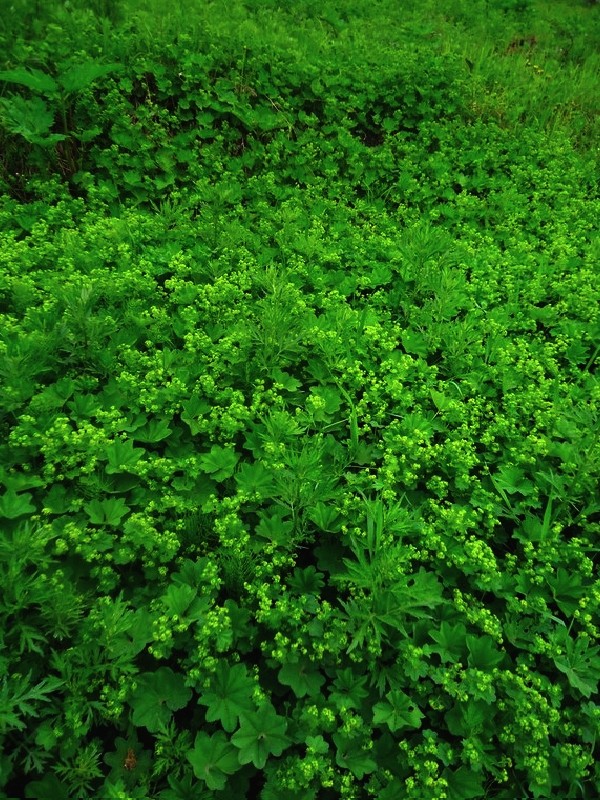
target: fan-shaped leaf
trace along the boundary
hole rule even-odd
[[[285,719],[278,716],[270,704],[265,704],[255,713],[241,715],[241,728],[233,736],[231,741],[239,750],[239,760],[241,764],[253,763],[257,769],[263,769],[270,754],[279,756],[290,743],[289,739],[285,734],[287,723]]]
[[[218,790],[224,790],[228,775],[235,773],[241,767],[236,749],[227,740],[223,732],[219,731],[211,736],[203,732],[197,733],[193,750],[188,752],[187,757],[191,764],[197,778],[204,781],[209,789]]]
[[[152,733],[163,730],[171,717],[173,712],[182,708],[188,703],[191,696],[191,690],[185,686],[183,678],[175,673],[168,667],[162,667],[155,672],[143,674],[138,680],[138,686],[130,700],[133,711],[132,719],[135,725],[145,727]]]
[[[242,713],[254,711],[255,707],[252,697],[255,686],[254,682],[247,674],[246,666],[238,664],[231,667],[222,661],[218,666],[215,674],[212,679],[210,688],[202,693],[200,697],[200,703],[209,707],[206,714],[207,721],[212,722],[220,721],[224,729],[229,732],[234,730]]]

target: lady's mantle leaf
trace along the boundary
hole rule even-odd
[[[135,431],[134,440],[144,443],[155,443],[166,439],[172,432],[167,419],[151,419],[146,424]]]
[[[51,796],[54,800],[67,800],[71,795],[67,786],[62,782],[53,774],[46,774],[41,780],[28,783],[25,792],[25,797],[29,800],[43,800]]]
[[[305,739],[305,744],[309,750],[315,753],[323,754],[328,752],[329,746],[325,740],[321,735],[314,736],[308,735]]]
[[[209,453],[202,455],[199,460],[200,466],[203,472],[210,474],[214,479],[219,481],[227,479],[233,475],[235,468],[240,456],[230,448],[217,445],[213,445]]]
[[[212,680],[210,688],[201,694],[199,702],[209,707],[206,714],[207,721],[212,722],[220,721],[225,731],[232,732],[237,725],[240,714],[254,711],[255,707],[252,697],[255,686],[254,681],[248,677],[246,667],[240,663],[232,667],[221,661]]]
[[[291,742],[285,734],[287,723],[285,719],[277,715],[271,704],[263,704],[256,713],[245,714],[241,715],[241,727],[233,736],[231,741],[239,750],[238,758],[241,764],[253,763],[256,768],[263,769],[270,754],[279,756]]]
[[[293,576],[288,579],[289,587],[300,596],[312,595],[317,596],[320,590],[324,585],[323,579],[324,575],[316,570],[314,566],[311,565],[305,568],[295,568]]]
[[[428,634],[437,644],[437,646],[428,646],[429,652],[437,653],[443,662],[450,662],[455,663],[461,660],[465,653],[466,637],[466,627],[461,623],[453,625],[443,620],[438,631],[432,631]]]
[[[562,655],[553,657],[554,664],[561,672],[565,674],[571,686],[580,691],[587,698],[596,693],[600,675],[600,646],[591,646],[588,640],[580,638],[574,640],[562,629],[554,633],[553,640],[560,643],[566,652]]]
[[[111,768],[110,777],[113,782],[121,778],[128,787],[139,781],[141,775],[149,772],[151,767],[151,756],[149,751],[143,749],[136,737],[125,738],[119,737],[115,740],[114,750],[103,757],[105,762]],[[133,754],[134,760],[130,760]]]
[[[452,771],[446,768],[441,776],[448,782],[448,788],[450,792],[449,797],[453,800],[471,800],[484,797],[484,790],[482,786],[483,778],[481,773],[477,773],[462,765],[458,770]]]
[[[474,636],[470,634],[466,636],[466,642],[469,653],[468,664],[471,667],[483,670],[490,670],[496,667],[504,658],[504,654],[496,649],[493,638],[489,636]]]
[[[320,688],[325,680],[324,676],[317,670],[309,659],[302,659],[297,663],[287,663],[283,665],[279,672],[278,677],[279,681],[284,685],[291,687],[296,697],[300,698],[306,695],[313,696],[319,694]]]
[[[407,353],[424,357],[426,357],[428,353],[428,347],[424,336],[420,333],[411,329],[406,329],[402,334],[401,338],[404,349]]]
[[[106,524],[114,527],[119,525],[121,520],[130,510],[122,498],[101,500],[96,499],[92,500],[83,506],[90,520],[94,524]]]
[[[197,590],[191,586],[185,585],[177,585],[171,584],[162,598],[163,604],[171,615],[176,615],[183,618],[197,594]]]
[[[263,497],[269,497],[274,488],[274,481],[271,472],[264,467],[260,462],[250,464],[243,464],[235,475],[235,480],[240,492],[251,495],[257,492]]]
[[[330,699],[339,709],[346,709],[350,708],[359,709],[363,700],[367,697],[368,692],[364,687],[367,680],[367,676],[359,676],[349,667],[345,669],[336,671],[337,678],[334,682],[335,690],[330,693]]]
[[[240,767],[237,751],[227,740],[223,732],[219,731],[211,736],[203,732],[197,733],[193,750],[188,751],[187,757],[191,764],[196,777],[206,782],[209,789],[218,790],[224,789],[226,781],[226,776],[235,773]]]
[[[107,474],[113,474],[127,471],[133,467],[144,454],[144,450],[140,448],[134,448],[132,440],[123,441],[116,440],[105,446],[105,452],[108,462],[106,469]]]
[[[424,716],[415,703],[403,692],[399,690],[390,691],[386,696],[386,701],[375,704],[374,708],[373,723],[376,724],[386,723],[392,732],[408,728],[416,728],[420,727],[421,721]]]
[[[143,674],[138,680],[138,687],[129,701],[133,709],[132,721],[137,726],[143,726],[153,733],[163,730],[171,717],[173,712],[182,708],[188,703],[191,697],[191,690],[185,686],[183,678],[173,672],[170,668],[162,667],[155,672]]]
[[[360,781],[367,774],[372,773],[377,768],[377,764],[368,754],[364,749],[362,743],[359,739],[349,739],[342,734],[337,734],[332,737],[337,748],[336,757],[336,764],[344,769],[349,769]]]
[[[545,578],[551,589],[555,601],[560,610],[567,616],[571,616],[578,607],[579,600],[584,596],[585,590],[582,584],[580,576],[563,568],[559,568],[555,577]]]
[[[478,733],[485,728],[489,726],[495,714],[494,708],[484,701],[469,700],[468,702],[459,702],[451,709],[446,713],[445,718],[448,729],[452,735],[459,737],[467,737]]]
[[[512,494],[518,493],[524,496],[530,496],[535,488],[533,483],[525,478],[525,472],[520,468],[513,465],[503,465],[492,478],[495,487],[500,493],[503,491]]]
[[[206,401],[196,396],[182,404],[183,410],[181,414],[181,418],[189,427],[193,436],[202,431],[202,427],[201,418],[211,410],[210,404]]]
[[[333,507],[319,500],[309,511],[308,514],[309,519],[321,530],[329,532],[336,532],[340,530],[342,520],[337,510]]]
[[[273,515],[269,516],[264,512],[259,513],[260,521],[255,530],[257,534],[277,544],[283,546],[290,541],[292,532],[294,525],[292,521],[286,518],[286,515],[280,511],[276,511]]]
[[[32,496],[30,493],[18,494],[13,490],[9,488],[0,499],[0,517],[11,519],[15,519],[21,516],[30,514],[35,512],[36,508],[30,503]]]

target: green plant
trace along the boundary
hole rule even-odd
[[[22,86],[30,90],[32,97],[24,97],[18,94],[0,98],[0,123],[7,132],[22,138],[42,153],[50,151],[56,155],[58,142],[78,142],[80,148],[100,134],[99,127],[74,128],[74,115],[77,96],[100,79],[119,70],[121,65],[89,61],[64,67],[55,77],[39,69],[21,67],[0,72],[0,82]],[[69,159],[62,170],[71,175],[78,169],[74,147],[71,151],[62,149],[61,157]],[[44,155],[39,158],[39,164],[44,164],[48,157]]]
[[[596,60],[588,47],[597,25],[593,9],[472,2],[404,3],[289,4],[183,0],[166,10],[152,0],[41,9],[39,21],[0,21],[0,40],[6,47],[1,108],[0,268],[0,522],[0,792],[4,796],[161,800],[233,797],[449,800],[597,797],[598,657],[598,387],[595,372],[600,306],[596,272],[597,153],[582,143],[593,138]]]

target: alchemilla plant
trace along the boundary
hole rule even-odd
[[[595,6],[527,3],[363,3],[180,3],[169,9],[150,0],[47,4],[18,0],[0,22],[0,427],[0,798],[7,800],[209,800],[233,797],[273,800],[595,800],[599,795],[600,584],[597,578],[600,460],[600,390],[596,373],[600,342],[597,60],[593,46],[600,20]]]

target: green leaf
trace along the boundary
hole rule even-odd
[[[305,743],[308,748],[312,751],[316,753],[323,754],[328,752],[329,746],[325,740],[321,735],[314,736],[308,735],[305,739]]]
[[[137,688],[129,701],[133,711],[132,718],[134,725],[146,727],[152,734],[164,730],[174,711],[181,709],[188,703],[191,697],[191,690],[185,686],[183,677],[176,674],[169,667],[161,667],[156,672],[142,674],[137,681]]]
[[[210,562],[210,558],[204,557],[196,560],[185,559],[180,562],[178,571],[172,574],[172,580],[175,585],[187,585],[197,590],[202,586],[204,578],[203,576],[207,566]]]
[[[130,659],[132,659],[143,650],[146,645],[152,640],[152,617],[150,613],[147,609],[143,607],[134,612],[130,628],[123,637],[127,645],[124,651],[128,652]]]
[[[11,519],[15,519],[21,516],[28,515],[35,513],[36,507],[31,504],[32,497],[31,493],[17,494],[14,490],[8,489],[0,499],[0,517]]]
[[[467,737],[473,734],[476,734],[483,730],[492,719],[495,714],[495,710],[486,702],[479,700],[470,700],[466,702],[458,702],[445,714],[445,720],[449,731],[454,735],[460,737]]]
[[[584,697],[588,698],[597,693],[597,689],[600,678],[600,646],[590,646],[590,641],[582,638],[572,639],[564,629],[559,629],[552,638],[562,645],[562,649],[567,650],[564,655],[552,656],[555,666],[565,674],[571,686],[581,692]]]
[[[57,735],[50,720],[46,720],[36,728],[37,729],[34,740],[36,744],[44,749],[44,750],[49,751],[53,748],[57,741]]]
[[[291,578],[288,579],[288,583],[291,589],[299,596],[307,596],[312,595],[316,597],[319,593],[320,589],[324,586],[323,578],[324,574],[317,571],[315,567],[311,565],[304,568],[296,568]]]
[[[76,93],[87,87],[100,78],[123,68],[118,64],[101,64],[93,61],[74,65],[59,76],[58,80],[63,90],[67,93]]]
[[[411,329],[407,329],[402,334],[401,338],[402,344],[406,353],[417,355],[422,357],[426,357],[428,353],[428,347],[425,338],[422,334]]]
[[[231,447],[222,447],[218,445],[213,445],[209,453],[202,455],[199,460],[200,468],[206,473],[210,474],[216,481],[221,481],[231,477],[234,473],[235,467],[240,457]]]
[[[294,527],[293,521],[287,518],[284,513],[278,511],[268,517],[264,512],[260,512],[260,521],[254,530],[257,534],[277,544],[284,546],[290,541],[290,537]]]
[[[264,703],[256,713],[242,714],[240,728],[233,736],[231,741],[239,750],[239,760],[241,764],[253,763],[257,769],[263,769],[269,755],[279,756],[291,742],[285,734],[288,722],[283,718],[278,716],[270,703]]]
[[[453,402],[452,398],[445,394],[436,390],[430,389],[430,395],[436,407],[439,411],[443,412],[447,410],[452,407]]]
[[[7,489],[13,490],[18,493],[26,489],[35,488],[45,486],[45,481],[35,475],[24,473],[17,473],[9,474],[4,468],[0,467],[0,484],[4,484]]]
[[[466,628],[461,622],[454,626],[445,621],[441,623],[439,631],[430,631],[429,635],[434,641],[438,643],[438,646],[429,646],[427,650],[438,654],[443,662],[457,663],[466,653]]]
[[[392,270],[385,264],[377,263],[366,276],[367,282],[367,286],[374,288],[388,284],[392,278]]]
[[[9,98],[0,98],[0,115],[2,122],[11,133],[19,135],[34,144],[46,146],[65,139],[65,135],[49,133],[54,123],[54,114],[41,98],[35,97],[28,99],[15,95]]]
[[[524,496],[528,496],[532,494],[535,488],[533,483],[529,480],[525,478],[525,473],[521,468],[513,465],[504,465],[492,476],[492,481],[497,490],[501,493],[503,491],[512,494],[518,493]]]
[[[56,92],[58,88],[56,81],[49,75],[39,70],[34,69],[18,68],[18,69],[3,71],[0,72],[0,81],[21,85],[37,92],[51,94]]]
[[[263,466],[260,462],[249,464],[242,464],[240,468],[236,473],[234,477],[236,483],[239,491],[245,494],[251,495],[258,493],[261,498],[271,497],[275,487],[272,473]]]
[[[187,610],[197,594],[197,590],[190,586],[184,584],[178,586],[174,585],[170,585],[167,590],[166,594],[162,596],[162,601],[167,611],[172,615],[176,615],[180,617],[184,616]]]
[[[325,681],[324,677],[309,659],[305,658],[296,663],[288,662],[281,667],[278,674],[278,680],[284,685],[291,687],[296,697],[313,696],[318,695],[321,687]]]
[[[392,732],[409,728],[419,728],[424,715],[410,697],[400,690],[392,690],[386,696],[386,701],[377,703],[373,708],[373,724],[380,724],[385,723]]]
[[[51,698],[47,695],[55,693],[57,689],[64,685],[64,681],[54,677],[49,677],[34,685],[29,682],[31,677],[31,672],[26,676],[11,676],[10,681],[4,676],[0,685],[0,734],[5,734],[12,728],[18,730],[23,730],[28,726],[23,717],[38,717],[40,712],[38,704],[42,702],[49,702]]]
[[[468,660],[468,666],[474,668],[486,671],[491,670],[500,664],[504,658],[504,654],[498,650],[493,639],[489,635],[477,636],[469,634],[466,637],[467,648],[469,653]]]
[[[350,708],[359,709],[363,700],[368,695],[368,691],[364,687],[367,680],[367,676],[359,676],[352,668],[348,667],[343,670],[337,670],[334,685],[335,689],[330,694],[329,699],[336,705],[338,709],[345,709]]]
[[[442,587],[436,574],[421,567],[417,573],[402,578],[398,585],[393,587],[394,596],[400,599],[407,612],[422,618],[431,618],[430,613],[418,614],[416,609],[420,607],[425,608],[429,611],[436,606],[445,602],[442,596]]]
[[[583,742],[594,745],[596,741],[599,732],[599,724],[597,716],[598,712],[598,707],[596,703],[592,702],[581,704],[580,709],[582,715],[586,722],[582,725],[581,738]]]
[[[442,777],[448,782],[449,796],[449,800],[474,800],[477,798],[483,798],[487,795],[483,787],[483,775],[472,770],[464,766],[460,766],[457,770],[453,771],[446,768],[442,773]]]
[[[291,376],[279,368],[275,368],[270,372],[270,377],[277,383],[282,385],[286,391],[294,392],[302,385],[301,382]]]
[[[134,440],[144,443],[155,443],[163,440],[169,436],[172,432],[167,419],[151,419],[142,427],[135,431]]]
[[[175,778],[174,775],[168,775],[167,780],[170,788],[163,789],[158,796],[158,800],[211,800],[214,796],[209,790],[205,791],[201,790],[195,781],[192,773],[187,771],[181,780]]]
[[[210,412],[211,408],[210,404],[206,401],[197,396],[193,396],[187,401],[182,404],[183,410],[181,413],[181,419],[189,426],[192,435],[196,435],[201,431],[203,426],[199,423],[199,419]]]
[[[361,741],[357,738],[353,739],[349,739],[342,734],[336,734],[332,737],[337,749],[336,756],[336,764],[344,769],[348,769],[360,780],[364,779],[365,774],[370,774],[377,768],[377,764],[365,750]]]
[[[333,414],[340,409],[342,398],[338,390],[330,386],[324,385],[317,387],[310,387],[310,398],[317,398],[322,402],[322,407],[318,405],[318,409],[310,412],[314,420],[322,422],[329,422]]]
[[[105,524],[116,528],[120,523],[122,518],[131,510],[122,498],[111,498],[102,501],[95,499],[85,504],[84,508],[91,522],[100,525]]]
[[[254,681],[248,676],[246,667],[240,663],[231,667],[226,662],[219,662],[216,671],[211,680],[210,688],[206,690],[200,695],[199,702],[208,707],[206,718],[208,722],[220,721],[225,731],[232,732],[236,727],[241,714],[254,711],[255,705],[252,698],[255,687]]]
[[[581,578],[578,574],[563,568],[559,568],[555,577],[548,577],[546,580],[552,591],[553,596],[557,605],[566,617],[570,617],[579,606],[579,601],[585,594],[585,590],[581,582]]]
[[[134,467],[145,452],[142,448],[134,448],[133,441],[129,440],[123,442],[118,439],[107,445],[104,450],[105,455],[108,460],[108,465],[105,471],[110,474],[125,472]]]
[[[387,784],[384,789],[380,790],[377,796],[377,800],[398,800],[405,791],[405,783],[398,778],[392,778],[390,783]]]
[[[29,800],[46,800],[51,797],[54,800],[69,800],[72,796],[72,792],[70,792],[68,786],[62,782],[53,774],[46,774],[42,779],[28,783],[25,789],[25,797]]]
[[[226,784],[227,776],[233,774],[241,768],[236,748],[229,743],[222,731],[218,731],[211,736],[203,732],[197,733],[193,750],[188,751],[187,758],[191,764],[196,777],[205,782],[209,789],[222,791]]]
[[[117,737],[114,743],[114,750],[106,754],[104,758],[105,763],[111,768],[109,775],[112,780],[122,780],[129,786],[138,782],[142,774],[149,772],[152,760],[149,751],[145,750],[139,742],[135,734],[126,739],[122,737]],[[133,752],[136,760],[135,767],[126,766],[126,762],[131,750]]]
[[[70,507],[70,497],[65,487],[59,484],[53,484],[52,488],[47,493],[43,502],[43,508],[48,509],[51,514],[57,515],[61,515],[68,511]]]
[[[212,494],[216,494],[216,483],[203,474],[196,478],[186,475],[182,477],[175,478],[171,481],[173,486],[181,496],[193,498],[194,504],[200,506],[209,500]]]
[[[341,528],[342,520],[337,510],[330,504],[319,501],[308,511],[308,518],[320,529],[327,532],[338,532]]]

